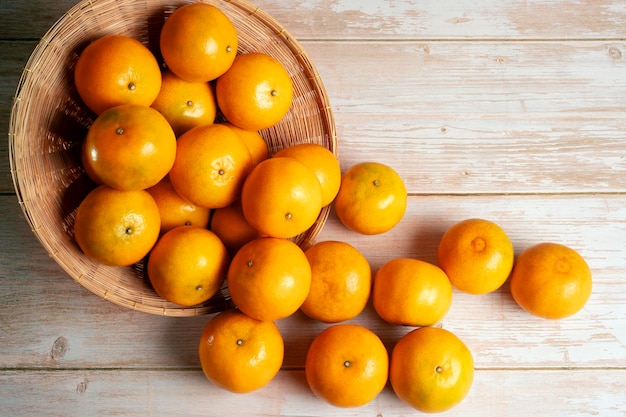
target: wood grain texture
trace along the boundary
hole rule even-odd
[[[296,0],[286,3],[280,0],[259,0],[254,3],[273,16],[287,28],[296,38],[332,41],[347,39],[462,39],[592,39],[621,38],[622,23],[626,20],[626,7],[618,1],[604,0],[582,0],[568,3],[565,8],[561,0],[512,0],[503,5],[499,0],[459,0],[443,4],[438,0],[381,1],[333,0]],[[0,38],[17,39],[39,39],[53,23],[75,4],[77,0],[36,0],[22,1],[0,0]]]
[[[4,394],[3,411],[9,415],[41,415],[45,403],[45,415],[82,416],[88,415],[133,417],[182,415],[189,416],[325,416],[415,416],[421,414],[398,400],[389,386],[368,405],[352,409],[339,408],[328,405],[313,395],[307,386],[304,371],[283,371],[266,387],[249,394],[232,394],[216,388],[205,379],[200,370],[140,370],[131,372],[122,370],[85,370],[41,372],[7,371],[0,374],[0,388]],[[618,370],[610,373],[594,370],[583,370],[578,373],[579,379],[573,380],[571,372],[566,370],[529,371],[523,370],[505,372],[477,370],[471,391],[462,403],[442,415],[455,417],[514,416],[552,417],[559,415],[575,417],[623,416],[624,393],[616,394],[624,387],[617,380],[626,378],[626,371]],[[584,384],[585,389],[574,392],[576,383]]]
[[[369,157],[374,150],[378,159],[398,167],[412,193],[514,193],[607,191],[624,192],[626,183],[623,179],[626,166],[623,149],[624,110],[622,98],[626,85],[622,76],[625,64],[610,57],[611,48],[624,49],[624,44],[594,43],[535,42],[423,43],[405,42],[373,46],[368,43],[337,44],[333,46],[335,54],[327,54],[327,46],[313,44],[309,49],[323,76],[335,107],[339,136],[344,146],[339,149],[344,167]],[[388,70],[380,68],[380,61],[389,64]],[[372,74],[357,77],[353,74]]]
[[[452,308],[439,325],[455,332],[468,344],[476,360],[476,379],[468,398],[445,416],[626,416],[626,173],[625,50],[626,4],[615,0],[514,0],[510,1],[368,0],[260,0],[255,3],[278,20],[300,42],[315,63],[326,86],[337,124],[342,169],[364,159],[390,163],[404,178],[410,194],[407,214],[398,226],[382,236],[363,236],[345,229],[333,212],[318,240],[343,240],[355,246],[368,258],[374,270],[395,257],[413,257],[436,263],[437,243],[446,229],[459,220],[477,216],[498,222],[512,239],[516,253],[540,241],[561,242],[579,251],[591,266],[594,279],[593,294],[584,309],[573,317],[558,321],[538,319],[522,311],[513,301],[507,284],[494,293],[475,297],[455,290]],[[369,405],[355,409],[336,409],[315,398],[306,385],[303,368],[308,345],[325,326],[298,313],[277,323],[286,342],[286,355],[280,375],[262,390],[241,397],[216,388],[201,375],[196,345],[208,317],[178,318],[148,315],[119,307],[91,293],[69,278],[45,251],[24,220],[11,182],[7,141],[0,141],[0,408],[6,416],[166,416],[177,415],[403,416],[420,414],[398,401],[389,386]],[[22,70],[40,38],[77,0],[0,1],[0,130],[8,133],[11,105]],[[382,322],[370,306],[352,322],[366,325],[380,335],[389,350],[410,329]]]

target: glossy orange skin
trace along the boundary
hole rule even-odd
[[[241,193],[241,202],[245,218],[256,229],[264,235],[281,238],[290,238],[304,232],[314,224],[318,217],[322,207],[322,193],[320,184],[314,172],[301,163],[291,158],[273,157],[258,164],[250,173],[244,183]]]
[[[130,104],[113,107],[101,113],[88,130],[82,149],[82,161],[87,173],[95,181],[120,190],[141,190],[154,186],[166,176],[173,165],[176,156],[177,144],[174,133],[167,121],[157,110],[147,106]]]
[[[288,317],[298,310],[306,298],[311,284],[311,268],[307,259],[301,248],[291,241],[284,239],[268,237],[263,237],[251,241],[245,244],[234,256],[229,267],[227,280],[230,293],[233,303],[244,313],[259,320],[278,320]]]
[[[446,274],[437,266],[421,260],[408,258],[395,258],[385,263],[376,273],[372,293],[373,306],[380,317],[391,323],[410,326],[431,326],[441,321],[451,307],[453,293],[452,286]]]
[[[372,281],[371,268],[368,261],[362,253],[354,247],[346,242],[329,240],[316,243],[304,252],[311,266],[312,275],[310,291],[300,309],[311,318],[328,323],[335,323],[354,318],[364,310],[369,299]]]
[[[453,285],[462,291],[472,294],[485,294],[497,290],[505,283],[511,272],[514,260],[514,249],[511,241],[504,230],[497,224],[489,220],[473,218],[464,220],[453,225],[443,235],[438,248],[438,262],[441,268],[445,271]]]
[[[317,144],[311,143],[300,143],[282,149],[275,154],[274,157],[290,157],[295,159],[302,163],[315,173],[319,181],[322,188],[322,206],[326,206],[332,202],[336,196],[339,190],[341,182],[341,170],[339,162],[335,156],[329,149]]]
[[[408,333],[400,339],[394,347],[391,354],[389,379],[395,393],[401,400],[420,411],[430,413],[436,413],[445,411],[459,404],[469,392],[473,383],[474,373],[474,363],[472,353],[462,340],[450,331],[435,327],[421,327]]]
[[[146,189],[154,199],[159,209],[161,220],[161,235],[172,229],[179,226],[190,226],[207,227],[211,214],[210,209],[198,206],[181,197],[172,186],[168,176],[165,176],[159,183],[152,187]]]
[[[136,104],[150,106],[158,94],[161,86],[161,70],[155,57],[149,49],[137,40],[126,36],[116,35],[102,36],[90,44],[82,51],[76,64],[74,72],[74,82],[81,98],[92,111],[99,114],[112,107],[124,104]]]
[[[120,191],[104,185],[100,185],[89,193],[80,204],[77,210],[74,225],[74,236],[80,248],[87,257],[102,264],[114,266],[128,266],[140,261],[149,253],[159,237],[160,225],[160,218],[158,208],[153,198],[145,190],[127,191]]]
[[[230,309],[216,315],[208,321],[200,338],[199,349],[199,356],[202,369],[207,379],[220,388],[236,393],[245,393],[257,390],[267,385],[275,377],[283,363],[284,353],[284,342],[277,326],[273,321],[260,321],[252,318],[235,309]]]
[[[258,165],[262,161],[269,157],[269,150],[267,144],[259,132],[260,131],[243,129],[228,122],[223,122],[223,124],[233,129],[246,145],[251,154],[254,166]]]
[[[216,96],[219,108],[229,122],[246,130],[261,130],[276,125],[285,115],[291,106],[293,97],[293,85],[289,74],[282,64],[276,59],[266,54],[258,52],[239,54],[227,72],[218,78],[216,84]]]
[[[212,232],[204,228],[193,226],[179,226],[164,234],[158,241],[150,253],[147,266],[148,276],[154,289],[162,298],[182,306],[194,306],[204,302],[217,293],[225,279],[230,258],[225,247],[219,238]]]
[[[200,82],[191,82],[184,80],[168,70],[163,73],[161,88],[159,94],[154,101],[151,106],[159,111],[169,122],[177,137],[194,127],[211,124],[214,122],[217,110],[217,105],[212,87],[208,83]]]
[[[238,39],[237,30],[227,15],[215,6],[203,3],[194,3],[179,7],[170,15],[163,25],[160,37],[160,50],[167,67],[180,78],[192,82],[209,82],[224,74],[232,64],[236,56],[238,48]]]
[[[402,179],[394,169],[387,165],[376,162],[361,162],[352,166],[342,175],[340,188],[334,202],[334,207],[338,217],[343,224],[350,229],[362,234],[369,235],[381,234],[390,230],[400,222],[406,210],[407,202],[407,193],[405,185]]]
[[[174,189],[184,198],[199,206],[214,209],[228,206],[240,198],[241,188],[252,167],[252,159],[250,153],[245,145],[232,129],[221,124],[211,124],[197,127],[188,131],[178,138],[176,157],[169,176]]]
[[[335,324],[322,331],[313,341],[308,350],[305,365],[305,373],[307,381],[313,393],[332,405],[340,407],[357,407],[365,405],[374,399],[384,388],[388,380],[389,358],[386,348],[380,339],[374,332],[362,326],[353,324]]]
[[[584,307],[591,295],[592,289],[592,272],[583,257],[573,249],[561,244],[549,242],[544,242],[530,247],[522,252],[516,260],[511,277],[510,286],[511,294],[516,302],[525,310],[534,315],[549,319],[562,319],[574,315]]]
[[[232,257],[242,246],[250,241],[264,236],[249,224],[244,216],[240,201],[239,200],[226,207],[215,209],[212,215],[210,229],[219,236],[222,241],[228,249]]]

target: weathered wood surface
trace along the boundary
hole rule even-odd
[[[294,0],[287,3],[280,0],[265,0],[254,3],[282,23],[298,39],[310,39],[334,42],[346,39],[382,40],[417,39],[458,39],[465,40],[495,38],[504,40],[517,39],[554,39],[561,40],[622,38],[620,32],[626,19],[626,6],[619,1],[603,0],[583,0],[565,3],[560,0],[510,0],[504,5],[499,0],[460,0],[444,5],[438,0],[376,1],[363,2],[352,0]],[[0,7],[4,12],[0,15],[0,38],[13,39],[34,39],[40,37],[54,22],[77,2],[73,0],[35,0],[23,1],[1,0]]]
[[[580,251],[590,264],[594,275],[593,294],[586,307],[575,317],[557,322],[533,318],[516,307],[506,285],[496,293],[478,297],[455,292],[452,309],[441,324],[463,338],[475,354],[477,377],[469,397],[446,416],[625,416],[626,410],[626,188],[625,44],[626,4],[618,1],[454,1],[303,1],[258,0],[256,4],[279,20],[303,45],[322,74],[335,114],[343,169],[368,158],[392,164],[404,178],[411,195],[407,214],[398,227],[382,236],[368,237],[347,231],[332,214],[319,240],[342,239],[358,247],[376,268],[394,257],[410,256],[434,262],[437,242],[448,226],[467,217],[484,217],[498,222],[510,235],[517,253],[532,244],[546,240],[562,242]],[[302,370],[308,342],[325,326],[297,314],[278,323],[286,342],[285,368],[266,389],[241,397],[216,389],[202,377],[196,352],[198,339],[207,317],[177,318],[154,316],[123,309],[87,291],[65,275],[39,244],[22,216],[11,181],[7,140],[0,142],[0,382],[0,414],[10,416],[57,415],[165,416],[170,415],[367,415],[398,416],[418,414],[395,398],[389,387],[369,406],[351,410],[334,408],[313,397],[305,384]],[[34,0],[26,2],[0,0],[0,129],[8,131],[12,99],[20,74],[40,37],[76,0]],[[389,348],[408,329],[384,324],[369,307],[356,321],[376,330]]]
[[[51,372],[13,370],[0,373],[0,384],[3,388],[3,411],[6,415],[95,416],[226,416],[324,416],[333,417],[370,416],[414,416],[425,415],[409,409],[394,396],[389,387],[366,407],[353,409],[337,408],[321,402],[308,389],[303,371],[282,371],[270,384],[258,391],[243,396],[226,392],[214,387],[205,379],[200,370],[141,370],[135,371],[86,369],[73,371],[63,370]],[[574,380],[569,370],[507,371],[478,370],[475,383],[463,404],[441,415],[448,417],[522,416],[552,417],[559,415],[576,417],[609,416],[623,416],[623,399],[611,393],[622,391],[626,372],[622,369],[608,374],[597,370],[580,370]],[[576,390],[575,384],[584,385],[585,390]],[[52,388],[40,392],[42,386]]]

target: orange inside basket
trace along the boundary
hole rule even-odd
[[[162,23],[172,11],[191,1],[177,0],[84,0],[74,6],[49,29],[33,52],[18,84],[10,121],[9,144],[10,163],[17,197],[32,230],[49,254],[71,277],[88,290],[116,304],[147,313],[174,316],[190,316],[208,314],[223,310],[231,306],[226,286],[205,304],[189,308],[167,302],[156,294],[144,274],[143,262],[126,268],[104,266],[90,260],[83,255],[73,239],[73,221],[76,209],[82,199],[94,186],[81,168],[79,152],[84,135],[95,117],[82,103],[73,85],[73,67],[80,53],[89,42],[107,34],[120,34],[136,38],[148,46],[158,58],[158,39]],[[320,76],[307,54],[295,39],[272,17],[249,2],[242,0],[226,1],[203,1],[217,6],[230,18],[239,31],[239,53],[257,51],[267,53],[281,61],[292,77],[294,85],[294,97],[291,109],[279,124],[261,132],[268,145],[271,154],[284,147],[299,143],[317,143],[337,154],[337,139],[332,111]],[[329,207],[324,207],[313,227],[293,240],[304,248],[312,244],[328,217]]]

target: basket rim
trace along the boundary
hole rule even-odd
[[[88,12],[93,12],[95,7],[108,3],[119,3],[119,0],[81,0],[61,16],[44,34],[29,56],[16,87],[9,123],[9,157],[10,171],[18,203],[33,233],[48,253],[62,269],[83,287],[102,298],[121,306],[135,310],[158,315],[177,316],[194,316],[215,313],[231,306],[228,293],[224,286],[219,293],[224,299],[224,304],[220,307],[202,305],[191,307],[185,307],[165,302],[163,306],[150,305],[131,300],[113,289],[104,290],[85,279],[82,274],[78,275],[44,233],[45,228],[38,224],[36,213],[37,208],[35,203],[24,196],[24,190],[27,185],[20,176],[22,165],[16,148],[19,141],[23,139],[19,123],[28,113],[27,87],[36,81],[36,68],[42,57],[46,54],[51,43],[72,21],[75,17]],[[328,141],[328,148],[337,158],[337,131],[330,101],[320,74],[312,60],[301,45],[284,26],[266,12],[248,0],[202,0],[198,2],[216,5],[227,4],[236,8],[256,19],[271,31],[282,44],[288,48],[306,76],[316,99],[319,112],[319,118]],[[304,249],[314,244],[330,213],[330,205],[322,209],[314,225],[298,237],[300,246]],[[168,4],[174,4],[178,7],[195,1],[181,0],[170,0]]]

